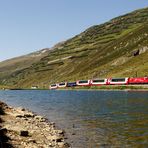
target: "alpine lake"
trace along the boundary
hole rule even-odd
[[[57,127],[65,130],[68,144],[69,142],[72,148],[114,148],[119,147],[128,148],[144,148],[148,147],[148,91],[107,91],[85,90],[4,90],[0,90],[0,100],[3,101],[9,105],[15,107],[21,106],[30,110],[36,113],[44,116],[49,119],[50,122],[55,122]]]

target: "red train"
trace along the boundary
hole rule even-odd
[[[128,82],[129,80],[129,84],[148,84],[148,77],[142,77],[138,78],[129,78]]]
[[[50,89],[62,88],[67,87],[83,86],[93,86],[108,85],[131,85],[138,84],[136,85],[141,84],[148,84],[148,77],[140,77],[136,78],[130,77],[132,78],[128,77],[124,77],[126,78],[110,78],[106,79],[108,78],[100,79],[84,80],[79,80],[75,82],[63,82],[58,84],[54,84],[50,85]]]

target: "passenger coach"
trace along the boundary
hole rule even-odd
[[[80,80],[76,81],[76,84],[79,86],[90,86],[90,80]]]
[[[52,89],[57,89],[58,87],[58,85],[56,84],[51,84],[49,88]]]
[[[124,85],[128,84],[128,79],[130,78],[127,77],[125,78],[109,78],[108,80],[108,84],[111,85]]]
[[[58,88],[63,88],[67,86],[67,82],[62,82],[58,84]]]
[[[73,87],[77,86],[76,82],[68,82],[67,85],[67,87]]]
[[[108,79],[93,79],[95,80],[91,80],[90,83],[92,86],[105,85],[107,85]]]

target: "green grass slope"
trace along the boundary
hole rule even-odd
[[[21,69],[14,69],[6,74],[5,68],[3,72],[4,73],[0,72],[0,85],[9,85],[14,87],[29,88],[33,85],[37,85],[42,88],[47,88],[49,84],[57,82],[66,81],[75,81],[78,79],[88,79],[101,77],[119,77],[144,76],[148,75],[148,12],[148,8],[144,8],[125,15],[115,18],[110,21],[100,25],[93,26],[89,28],[80,34],[70,39],[56,47],[37,61],[33,63],[26,67],[22,67],[27,64],[22,64]],[[7,62],[6,65],[4,68],[7,67]],[[0,65],[0,71],[1,69],[1,63]]]
[[[0,62],[0,77],[2,80],[3,75],[5,77],[7,75],[16,71],[18,71],[31,66],[34,63],[38,61],[43,57],[47,55],[48,51],[48,49],[45,49],[38,52],[35,52],[30,54],[18,57],[4,61]]]

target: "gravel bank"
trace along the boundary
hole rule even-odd
[[[46,119],[41,116],[39,116],[23,108],[13,108],[8,106],[4,103],[0,102],[0,147],[5,147],[24,148],[48,148],[52,147],[57,148],[66,148],[70,147],[68,143],[65,142],[64,130],[57,130],[55,127],[55,123],[50,122]]]

